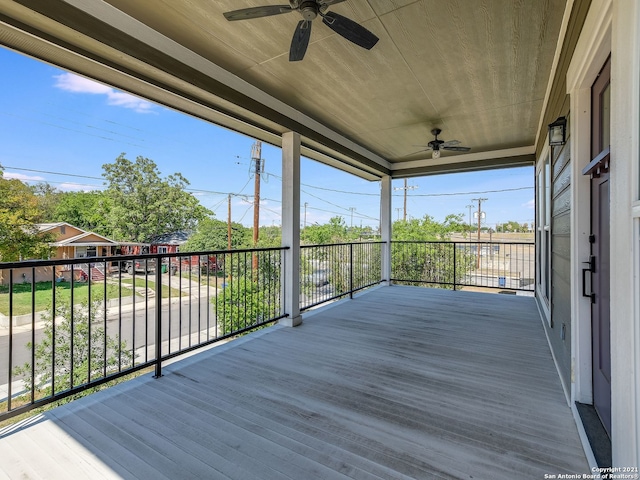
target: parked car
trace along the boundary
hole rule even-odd
[[[311,274],[307,276],[307,281],[316,287],[320,287],[329,284],[329,271],[325,269],[318,269]]]
[[[132,261],[120,261],[120,267],[121,271],[125,271],[130,274],[137,273],[155,273],[156,269],[156,262],[154,258],[143,260],[143,259]]]

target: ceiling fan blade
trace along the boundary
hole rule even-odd
[[[450,146],[441,146],[441,148],[445,150],[452,151],[466,152],[470,150],[471,149],[470,147]]]
[[[228,21],[244,20],[282,14],[291,12],[293,10],[290,5],[275,5],[271,6],[252,7],[223,13],[225,17]]]
[[[289,54],[289,61],[299,61],[303,59],[307,49],[310,40],[311,32],[312,22],[307,20],[301,20],[298,24],[293,36]]]
[[[359,46],[368,50],[370,49],[378,42],[379,38],[367,29],[350,19],[341,15],[332,12],[328,12],[323,15],[323,22],[338,34]]]
[[[330,6],[333,5],[344,2],[346,0],[326,0],[322,1],[318,2],[322,5]]]
[[[426,152],[432,150],[431,147],[426,147],[428,148],[424,148],[421,150],[413,152],[407,155],[405,155],[405,157],[409,157],[417,154]]]
[[[450,140],[450,141],[443,142],[441,146],[445,148],[451,146],[455,146],[460,144],[461,142],[458,140]]]

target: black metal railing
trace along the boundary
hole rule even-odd
[[[300,265],[300,311],[346,296],[353,296],[353,293],[380,283],[381,279],[381,259],[384,242],[361,242],[354,243],[301,246]]]
[[[155,376],[161,376],[162,361],[270,323],[286,316],[281,296],[284,248],[262,249],[33,261],[0,264],[0,420],[149,367],[155,368]]]
[[[391,255],[392,269],[391,282],[408,285],[428,285],[455,289],[459,287],[479,287],[501,289],[507,291],[535,291],[535,243],[460,242],[392,241],[391,246]]]
[[[227,251],[162,254],[0,263],[0,420],[145,368],[154,368],[156,377],[162,375],[162,361],[263,326],[286,316],[283,294],[284,247]],[[449,288],[470,287],[496,288],[506,291],[534,291],[535,245],[527,243],[392,241],[390,247],[391,281],[395,283]],[[381,265],[386,242],[365,242],[360,243],[302,246],[300,256],[300,311],[347,296],[383,281]]]

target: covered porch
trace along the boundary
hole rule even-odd
[[[386,285],[305,314],[299,328],[271,327],[166,366],[160,380],[146,375],[1,430],[0,447],[3,457],[0,472],[10,478],[233,478],[238,479],[299,478],[544,478],[544,474],[591,473],[553,361],[534,297],[528,297]]]

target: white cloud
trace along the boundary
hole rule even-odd
[[[532,199],[530,200],[521,206],[529,209],[535,209],[535,201],[536,200]]]
[[[154,105],[147,101],[136,97],[130,94],[116,90],[110,87],[71,73],[64,73],[64,74],[53,76],[56,80],[55,87],[65,91],[107,96],[107,105],[118,106],[134,110],[139,113],[152,113]]]
[[[6,179],[16,179],[20,180],[24,182],[34,182],[43,181],[46,179],[40,176],[26,175],[18,173],[10,172],[4,172],[2,176]]]
[[[64,191],[85,191],[87,192],[95,190],[95,187],[92,187],[87,185],[79,184],[71,182],[65,182],[57,186],[58,189]]]

